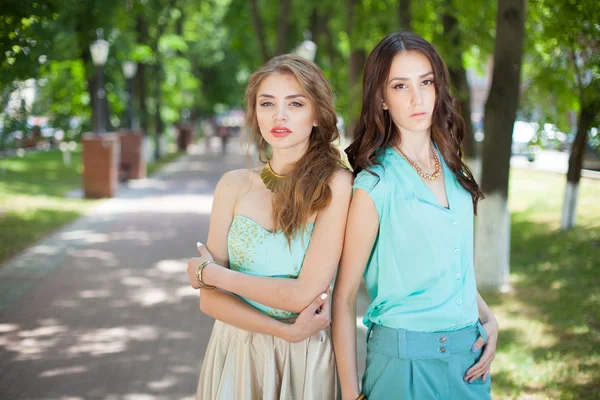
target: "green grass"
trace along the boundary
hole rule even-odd
[[[513,170],[511,174],[510,203],[512,214],[511,261],[511,282],[513,290],[506,294],[483,294],[498,317],[501,328],[498,354],[493,366],[493,398],[510,399],[600,399],[600,201],[600,180],[582,179],[578,209],[578,227],[565,233],[559,230],[565,182],[564,176],[555,174]]]
[[[85,214],[88,208],[100,200],[65,198],[65,194],[72,190],[81,188],[81,174],[82,170],[81,153],[79,150],[72,153],[72,163],[70,167],[63,166],[61,151],[40,152],[0,159],[0,263],[7,260],[53,231]],[[148,174],[151,174],[183,153],[169,153],[157,162],[148,164]]]

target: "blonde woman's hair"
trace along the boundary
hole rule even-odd
[[[332,197],[329,182],[335,171],[343,165],[341,152],[335,147],[334,142],[340,138],[337,126],[337,118],[333,102],[333,92],[323,73],[316,64],[303,58],[292,55],[282,55],[273,58],[250,76],[246,91],[247,127],[252,138],[258,143],[260,160],[264,163],[268,161],[266,150],[266,142],[262,136],[259,128],[256,114],[258,89],[265,78],[274,73],[290,74],[297,80],[311,104],[317,126],[312,128],[306,153],[286,173],[284,186],[274,195],[272,216],[276,230],[282,230],[289,244],[298,233],[303,232],[310,217],[328,206]]]

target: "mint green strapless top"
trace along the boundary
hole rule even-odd
[[[247,274],[258,276],[289,278],[297,278],[300,272],[312,234],[314,227],[313,223],[308,223],[304,234],[300,234],[291,241],[291,248],[288,244],[282,231],[270,232],[256,222],[249,218],[241,215],[235,215],[228,233],[228,252],[230,269]],[[296,313],[270,307],[240,296],[244,301],[273,318],[284,319],[297,317]]]

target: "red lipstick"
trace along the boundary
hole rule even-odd
[[[282,126],[277,126],[273,128],[272,128],[270,132],[274,137],[281,138],[286,136],[292,133],[292,131],[286,127]]]

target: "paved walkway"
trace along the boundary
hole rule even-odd
[[[104,202],[90,214],[47,238],[0,268],[0,399],[194,399],[199,368],[214,320],[198,311],[198,293],[189,287],[185,273],[187,257],[196,256],[195,242],[206,239],[213,192],[219,177],[227,170],[248,166],[244,155],[198,154],[185,156],[167,167],[154,177],[120,190],[118,197]]]
[[[198,293],[189,287],[185,273],[187,257],[196,255],[195,242],[206,239],[213,192],[219,177],[227,170],[247,167],[247,158],[240,153],[223,156],[219,153],[203,154],[199,150],[169,165],[153,178],[138,182],[120,190],[116,198],[105,201],[89,215],[67,226],[0,267],[0,399],[116,399],[135,400],[158,399],[193,399],[202,358],[214,320],[198,311]]]

